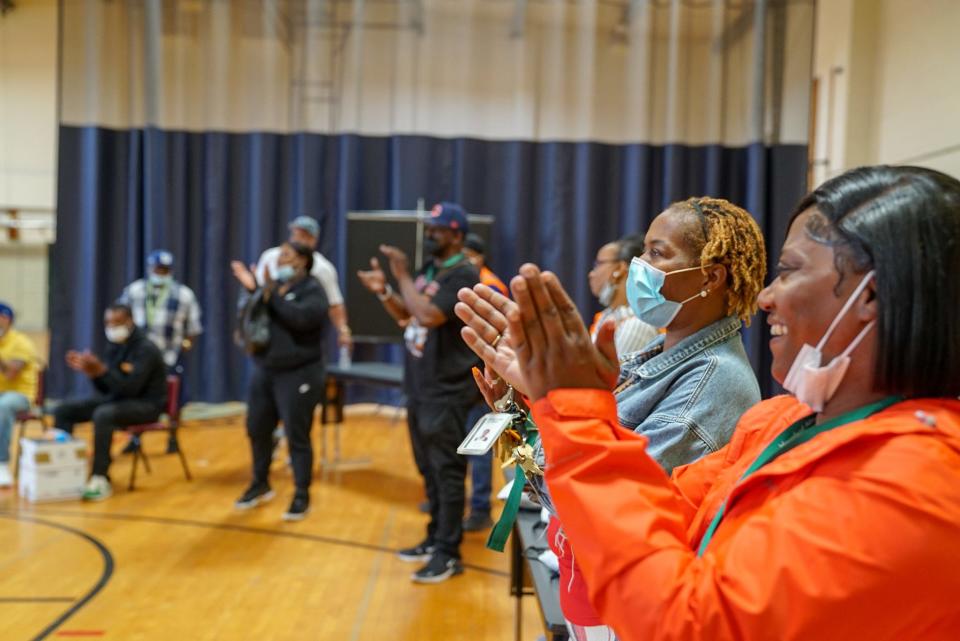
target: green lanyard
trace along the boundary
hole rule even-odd
[[[430,263],[425,270],[424,275],[427,282],[432,282],[439,273],[451,268],[455,266],[465,258],[464,254],[458,253],[441,263],[438,271],[435,263]]]
[[[742,482],[758,470],[781,455],[823,433],[840,426],[864,419],[902,400],[903,396],[891,396],[852,411],[819,425],[813,425],[814,415],[807,416],[795,422],[774,439],[762,452],[745,472],[738,482]],[[702,556],[724,517],[729,501],[729,497],[720,507],[702,538],[698,551],[698,556]]]
[[[504,550],[505,544],[512,530],[518,514],[523,492],[527,479],[522,467],[518,463],[515,467],[515,476],[511,489],[500,517],[492,529],[486,544],[487,548],[500,552]],[[536,427],[528,417],[525,422],[525,427],[527,431],[526,444],[533,446],[539,436]]]
[[[147,327],[152,327],[155,310],[166,305],[169,294],[169,288],[165,285],[156,288],[152,293],[148,290],[145,303],[145,308]],[[147,288],[154,287],[148,283]]]

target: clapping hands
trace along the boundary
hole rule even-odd
[[[619,375],[619,364],[613,340],[614,326],[611,322],[601,327],[596,346],[592,341],[575,306],[554,274],[540,271],[536,265],[525,264],[510,285],[515,300],[511,301],[486,287],[478,286],[460,291],[455,313],[467,326],[461,331],[465,341],[488,367],[534,402],[554,389],[569,388],[613,389]]]
[[[66,353],[65,359],[68,367],[76,371],[81,372],[91,378],[95,378],[104,374],[107,370],[107,366],[88,350],[81,352],[75,350],[71,350]]]

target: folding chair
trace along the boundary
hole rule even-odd
[[[13,473],[15,479],[19,472],[19,466],[21,455],[20,439],[24,437],[27,425],[31,422],[39,422],[44,432],[48,429],[44,419],[46,415],[44,410],[45,398],[45,387],[46,369],[41,369],[38,375],[36,395],[31,407],[25,411],[17,413],[15,420],[17,426],[16,439],[15,437],[17,451]]]
[[[142,460],[147,473],[152,473],[148,459],[142,448],[141,436],[145,433],[163,431],[168,432],[171,437],[175,436],[180,420],[179,394],[180,388],[180,377],[171,375],[166,378],[167,389],[166,422],[162,418],[156,422],[124,427],[123,431],[134,438],[134,448],[132,454],[133,462],[128,487],[129,492],[134,489],[138,464]],[[186,480],[193,480],[181,445],[177,450]]]

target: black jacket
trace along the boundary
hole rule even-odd
[[[282,370],[293,369],[324,359],[323,340],[328,321],[329,302],[322,286],[314,277],[306,276],[295,283],[284,296],[275,291],[269,296],[267,303],[270,314],[270,340],[267,349],[254,356],[255,361],[264,368]]]
[[[160,351],[139,328],[135,328],[125,343],[110,343],[105,352],[103,360],[108,369],[106,373],[92,381],[96,389],[113,400],[134,399],[152,401],[161,411],[165,411],[167,398],[166,379],[166,367]]]

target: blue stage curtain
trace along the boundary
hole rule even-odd
[[[52,361],[58,363],[68,348],[103,349],[102,311],[130,281],[143,276],[146,253],[161,246],[176,254],[175,277],[195,290],[203,310],[204,335],[186,361],[190,399],[214,402],[243,398],[248,361],[232,341],[238,287],[230,273],[229,260],[255,261],[259,252],[285,238],[287,221],[305,212],[322,222],[321,252],[337,265],[345,280],[345,218],[348,211],[415,208],[417,199],[460,201],[469,211],[495,215],[493,269],[506,279],[528,260],[558,273],[586,317],[596,309],[585,280],[598,246],[627,233],[645,230],[651,219],[671,202],[700,194],[726,198],[749,209],[765,232],[771,266],[779,251],[788,214],[805,191],[807,146],[756,144],[744,147],[503,141],[406,135],[382,137],[356,135],[187,132],[151,128],[122,130],[64,125],[60,127],[57,241],[51,252],[50,324]],[[756,322],[746,333],[747,348],[766,394],[776,388],[770,377],[765,325]],[[49,393],[56,398],[88,390],[83,378],[55,365],[50,372]],[[399,359],[399,350],[385,348],[382,357]]]

